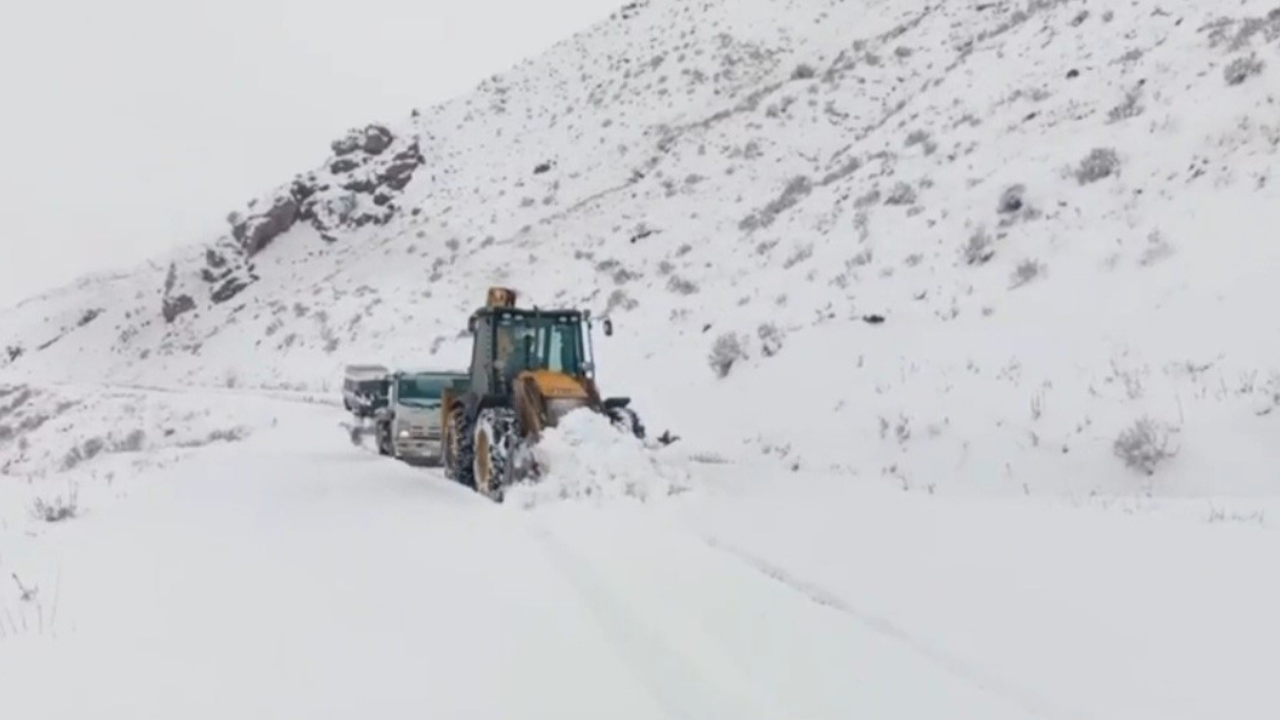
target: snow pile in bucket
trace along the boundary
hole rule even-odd
[[[549,428],[533,451],[537,462],[545,474],[536,482],[523,484],[510,488],[506,495],[507,502],[526,508],[555,501],[587,499],[592,500],[636,499],[642,502],[679,493],[688,487],[689,474],[686,468],[662,457],[640,440],[615,428],[606,416],[586,410],[579,410],[566,415],[555,428]]]

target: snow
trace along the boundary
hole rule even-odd
[[[104,502],[39,539],[45,575],[21,572],[35,599],[6,598],[0,656],[4,713],[28,718],[119,717],[421,717],[796,717],[1133,718],[1274,717],[1280,698],[1267,679],[1280,643],[1280,587],[1261,568],[1280,549],[1280,536],[1267,526],[1019,498],[1003,500],[931,497],[810,472],[784,473],[774,465],[661,461],[683,472],[686,491],[645,497],[605,489],[608,479],[648,476],[660,449],[578,455],[575,468],[602,480],[589,498],[496,505],[430,471],[402,465],[346,442],[337,408],[260,398],[277,422],[233,443],[200,448],[180,463],[143,470],[127,480],[129,500]],[[561,435],[585,438],[606,429],[576,417]]]
[[[628,497],[641,502],[682,492],[688,488],[689,473],[681,458],[668,459],[673,454],[652,452],[657,443],[645,443],[632,435],[622,433],[604,416],[585,410],[574,410],[561,419],[557,426],[548,429],[532,451],[538,467],[546,468],[546,474],[534,481],[514,486],[505,496],[505,501],[526,508],[557,501],[588,500],[608,502]]]
[[[1280,377],[1275,285],[1277,21],[1271,7],[1250,0],[1223,9],[1180,0],[1102,8],[1083,2],[971,3],[654,0],[638,3],[458,99],[392,125],[399,148],[416,142],[425,159],[385,223],[321,233],[301,223],[249,258],[225,228],[210,228],[209,246],[250,284],[227,302],[214,301],[205,250],[177,251],[127,273],[96,276],[1,312],[0,457],[0,712],[26,717],[403,717],[673,717],[1276,718],[1280,701],[1268,678],[1280,641],[1275,578]],[[675,445],[636,442],[589,414],[571,416],[537,448],[550,474],[495,506],[426,469],[405,468],[349,443],[338,408],[342,366],[467,367],[466,319],[494,283],[518,288],[524,305],[585,307],[617,328],[594,344],[602,394],[630,397],[652,438],[670,430]],[[76,517],[49,523],[34,510],[76,491]],[[167,323],[160,311],[170,293],[190,294],[194,309]],[[1262,70],[1243,79],[1227,69],[1252,56]]]
[[[648,426],[696,439],[707,452],[740,459],[785,454],[789,462],[947,493],[1053,494],[1269,495],[1277,487],[1270,446],[1278,390],[1270,269],[1279,258],[1267,230],[1279,187],[1270,179],[1279,142],[1270,65],[1279,26],[1258,1],[1216,10],[1185,0],[1100,9],[1069,2],[989,5],[759,0],[700,4],[655,0],[625,11],[453,101],[394,124],[396,148],[416,142],[426,162],[395,202],[400,210],[387,225],[332,231],[332,242],[302,223],[252,258],[236,257],[228,228],[210,228],[211,246],[257,281],[227,303],[213,303],[204,248],[175,252],[128,273],[96,277],[0,313],[4,346],[24,350],[7,371],[29,380],[61,380],[73,372],[91,382],[334,392],[346,363],[447,367],[466,365],[465,319],[491,283],[514,284],[528,303],[584,307],[612,317],[619,332],[598,345],[605,391],[630,395]],[[1171,430],[1181,450],[1151,479],[1127,469],[1111,452],[1118,436],[1146,416]],[[745,357],[718,379],[707,357],[725,334],[744,338]],[[195,297],[195,309],[169,324],[159,314],[171,267],[174,291]],[[1250,54],[1264,60],[1263,72],[1232,85],[1225,68]],[[1108,174],[1080,172],[1089,157],[1115,157]],[[1234,466],[1229,482],[1214,471],[1226,458]]]

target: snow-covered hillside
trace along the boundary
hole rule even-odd
[[[338,137],[325,160],[233,212],[205,238],[133,270],[97,275],[0,312],[0,717],[39,718],[645,718],[1276,718],[1280,586],[1267,571],[1279,549],[1280,328],[1273,317],[1280,134],[1280,12],[1255,0],[1214,6],[1188,0],[927,2],[923,0],[643,0],[460,99]],[[588,414],[568,418],[536,449],[550,474],[497,506],[430,469],[408,468],[349,441],[337,392],[344,363],[463,367],[469,357],[465,320],[493,283],[517,287],[526,303],[586,307],[618,328],[595,345],[604,392],[631,396],[653,434],[670,429],[680,442],[646,447]]]
[[[615,318],[620,332],[599,348],[605,389],[632,395],[649,421],[732,457],[772,454],[798,466],[846,472],[922,490],[1264,492],[1280,487],[1270,446],[1280,391],[1271,271],[1280,255],[1268,228],[1276,216],[1280,15],[1262,1],[1210,6],[1185,0],[1141,0],[1123,5],[1063,0],[975,3],[872,0],[654,0],[629,4],[603,23],[449,103],[338,139],[328,160],[235,212],[207,240],[125,274],[94,278],[0,314],[7,371],[15,376],[333,391],[342,364],[357,361],[453,366],[465,364],[464,322],[492,282],[516,286],[531,303],[583,306]],[[1118,437],[1137,428],[1134,446],[1169,450],[1154,476],[1127,468],[1112,452]]]

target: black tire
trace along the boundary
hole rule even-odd
[[[636,412],[629,408],[625,407],[609,409],[608,414],[613,425],[623,432],[634,435],[637,439],[644,440],[646,435],[646,429]]]
[[[504,489],[508,482],[508,463],[515,434],[516,418],[514,411],[507,408],[491,408],[482,410],[476,421],[473,433],[473,450],[472,476],[475,490],[497,502],[501,502]]]
[[[457,406],[451,414],[452,420],[451,425],[456,436],[456,453],[454,454],[452,471],[447,469],[446,473],[455,481],[469,488],[475,488],[474,467],[474,436],[472,424],[467,421],[466,412],[462,406]]]
[[[460,469],[462,465],[459,459],[463,441],[469,433],[466,429],[465,411],[461,403],[453,406],[445,420],[445,424],[442,429],[441,446],[441,463],[444,474],[448,479],[460,482]]]
[[[375,425],[375,442],[379,454],[383,456],[389,456],[393,455],[390,425],[386,423],[379,423]]]

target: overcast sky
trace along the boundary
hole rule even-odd
[[[126,268],[176,244],[207,240],[229,212],[256,195],[321,162],[328,152],[328,143],[350,126],[386,119],[397,122],[414,106],[427,106],[467,91],[481,80],[608,16],[622,0],[360,0],[227,0],[201,4],[169,0],[42,0],[6,3],[0,25],[0,135],[4,147],[0,189],[0,307],[92,271]]]

